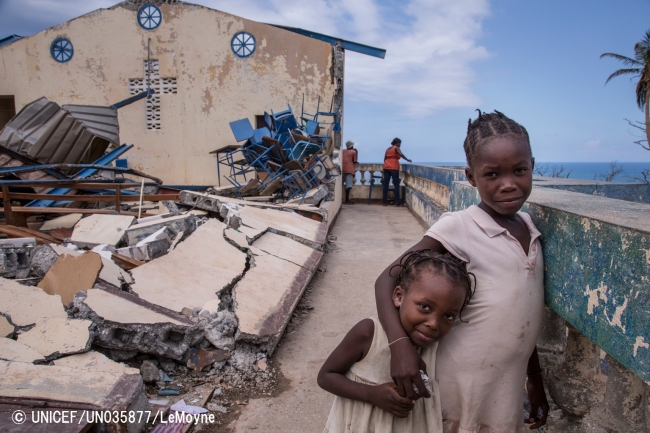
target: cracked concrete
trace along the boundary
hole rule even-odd
[[[56,295],[49,295],[39,288],[21,285],[14,281],[0,278],[0,313],[8,317],[15,326],[22,327],[32,325],[46,318],[61,318],[66,319],[68,316],[63,307],[60,296]]]
[[[116,247],[125,236],[125,230],[132,225],[135,220],[133,216],[115,215],[98,215],[96,214],[82,219],[77,222],[74,228],[71,238],[72,242],[79,246],[83,246],[91,248],[98,245],[105,244]]]
[[[159,306],[151,304],[130,294],[116,290],[96,287],[95,289],[78,293],[74,300],[75,316],[92,320],[98,326],[94,343],[103,347],[125,351],[135,351],[161,356],[180,361],[189,347],[199,342],[203,337],[203,331],[193,322],[173,312]]]
[[[246,261],[246,255],[225,240],[223,233],[226,226],[217,220],[211,219],[197,229],[195,233],[166,255],[136,268],[131,272],[135,282],[132,286],[134,291],[141,298],[179,313],[184,308],[202,307],[206,302],[217,299],[217,293],[231,286],[244,272]]]
[[[93,323],[89,320],[79,320],[56,317],[51,318],[46,318],[36,323],[34,327],[27,331],[20,334],[17,340],[19,343],[27,345],[35,350],[48,360],[54,359],[66,355],[88,351],[93,341]]]
[[[45,358],[38,352],[29,346],[8,338],[0,338],[0,360],[18,362],[32,363],[38,361],[45,361]]]
[[[172,238],[178,233],[183,232],[185,237],[188,236],[196,230],[198,217],[190,213],[156,220],[134,225],[126,229],[126,241],[128,246],[133,246],[163,228],[167,228]]]

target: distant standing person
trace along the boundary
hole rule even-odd
[[[401,206],[399,187],[400,183],[399,173],[400,169],[399,161],[401,157],[411,163],[412,161],[405,156],[400,150],[401,142],[400,138],[394,138],[391,143],[391,147],[386,150],[385,155],[383,169],[383,205],[387,207],[387,201],[389,180],[392,178],[394,188],[395,202],[395,206]]]
[[[346,191],[345,204],[354,204],[354,202],[349,200],[350,191],[354,183],[355,177],[355,169],[354,164],[358,162],[358,151],[354,147],[355,143],[352,141],[346,141],[346,150],[343,150],[341,159],[342,163],[342,169]]]

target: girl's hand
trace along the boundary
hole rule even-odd
[[[403,418],[407,417],[414,406],[414,401],[399,395],[397,391],[397,386],[393,383],[390,382],[375,386],[371,393],[371,404],[384,410],[399,418]]]
[[[537,429],[546,423],[547,416],[549,411],[549,406],[544,389],[543,379],[541,374],[535,374],[533,375],[529,375],[526,385],[528,396],[531,406],[529,417],[525,422],[531,424],[530,429]],[[540,408],[542,411],[541,417],[537,417]]]
[[[426,365],[411,343],[409,339],[405,339],[396,342],[391,348],[391,376],[395,382],[396,388],[400,396],[405,397],[411,400],[416,400],[421,397],[428,398],[431,396],[425,386],[419,371],[421,370],[426,372]],[[413,384],[417,387],[419,394],[414,391]]]

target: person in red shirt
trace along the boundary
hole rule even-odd
[[[405,156],[400,150],[401,142],[400,138],[394,138],[391,143],[391,147],[386,150],[385,155],[383,169],[383,205],[387,206],[388,187],[391,177],[394,186],[395,206],[401,206],[399,185],[400,187],[400,180],[399,176],[400,166],[399,161],[401,157],[411,163],[412,161]]]
[[[358,153],[354,146],[354,141],[346,141],[346,150],[343,150],[341,159],[342,163],[342,167],[343,179],[346,191],[345,204],[354,204],[354,202],[349,199],[350,190],[355,182],[355,169],[354,164],[358,162]]]

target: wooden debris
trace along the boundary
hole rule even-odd
[[[42,244],[53,243],[60,244],[61,240],[57,239],[57,238],[47,234],[34,230],[24,227],[18,227],[10,225],[0,225],[0,233],[3,233],[12,238],[35,237],[36,241]]]
[[[124,269],[129,270],[133,269],[145,264],[145,262],[122,255],[117,253],[113,253],[112,256],[113,261]]]
[[[88,252],[78,256],[68,255],[69,254],[60,255],[38,286],[43,289],[46,293],[53,295],[60,295],[63,305],[67,305],[73,300],[75,295],[78,291],[91,289],[95,283],[103,266],[100,255],[92,252]]]
[[[60,241],[55,243],[60,243],[65,242],[66,239],[70,239],[73,233],[72,229],[66,228],[58,228],[50,231],[49,235],[59,240]]]

